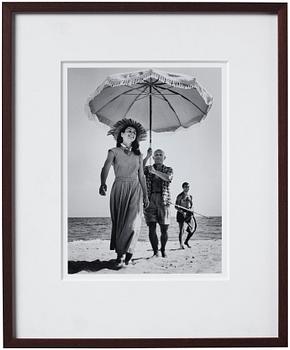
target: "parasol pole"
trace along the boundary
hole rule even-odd
[[[152,141],[152,87],[150,83],[149,88],[149,139],[150,147],[151,149]]]
[[[149,146],[151,149],[152,145],[152,86],[150,82],[149,87]],[[150,159],[150,163],[149,163],[151,166],[151,156]]]

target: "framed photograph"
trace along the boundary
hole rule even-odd
[[[3,3],[3,215],[4,347],[196,347],[287,346],[287,67],[287,3],[212,3]]]

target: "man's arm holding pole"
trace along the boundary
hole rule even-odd
[[[152,150],[150,147],[147,151],[146,157],[144,158],[143,163],[143,167],[144,169],[148,160],[152,155]]]
[[[151,167],[149,171],[153,174],[157,176],[162,179],[162,180],[167,182],[171,182],[172,180],[173,175],[172,174],[168,174],[155,170],[154,167]]]

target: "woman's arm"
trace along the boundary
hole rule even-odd
[[[139,164],[140,164],[138,171],[138,177],[142,190],[143,194],[143,198],[144,206],[146,209],[149,205],[149,201],[148,197],[147,190],[146,182],[143,169],[143,164],[142,155],[140,155],[140,160]]]
[[[109,149],[107,158],[101,171],[101,185],[99,189],[99,194],[104,196],[106,195],[107,187],[106,182],[110,168],[112,164],[114,159],[114,155],[113,151],[110,150]]]

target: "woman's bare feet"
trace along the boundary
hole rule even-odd
[[[116,262],[115,260],[116,267],[122,267],[124,263],[123,259],[123,255],[119,254],[117,256]]]

